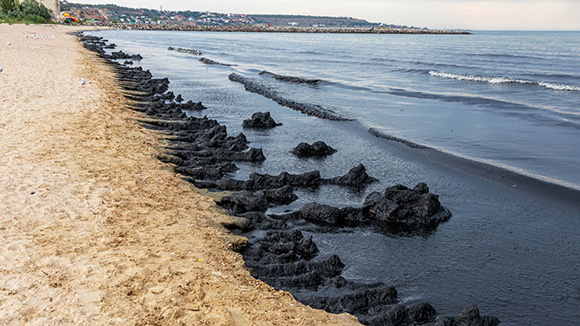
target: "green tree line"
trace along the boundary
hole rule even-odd
[[[23,22],[28,23],[49,23],[53,13],[45,6],[35,0],[23,0],[21,4],[18,0],[0,0],[0,22],[13,23],[19,23]]]

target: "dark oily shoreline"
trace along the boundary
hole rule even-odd
[[[170,144],[158,158],[176,166],[175,170],[197,186],[214,190],[235,190],[216,202],[238,218],[229,225],[234,231],[248,236],[250,244],[239,248],[254,275],[278,289],[289,291],[299,300],[308,305],[335,313],[348,312],[357,316],[363,323],[373,325],[410,325],[435,323],[439,325],[497,325],[500,321],[494,317],[482,317],[477,306],[470,305],[457,317],[441,317],[436,321],[436,310],[427,303],[400,304],[395,288],[382,283],[366,284],[349,281],[340,276],[344,265],[336,255],[318,259],[318,249],[311,237],[305,237],[297,227],[306,223],[328,227],[377,225],[389,232],[405,232],[410,236],[418,232],[434,231],[438,224],[450,219],[451,213],[439,203],[437,195],[430,193],[427,185],[421,183],[412,188],[397,185],[387,188],[384,194],[376,192],[370,194],[361,207],[348,207],[340,209],[314,203],[306,205],[297,212],[277,216],[264,214],[268,207],[295,201],[294,187],[319,187],[327,183],[347,187],[362,188],[376,180],[367,174],[363,165],[356,166],[343,176],[322,179],[318,170],[295,175],[284,172],[277,176],[252,174],[248,180],[236,180],[224,177],[236,169],[235,161],[260,162],[266,159],[261,149],[249,148],[245,135],[228,136],[226,127],[211,119],[188,117],[183,111],[200,110],[206,108],[200,103],[188,102],[183,104],[175,102],[176,96],[168,91],[168,78],[152,78],[151,72],[121,64],[115,60],[126,58],[125,54],[110,55],[105,53],[106,39],[79,34],[79,39],[88,49],[96,52],[112,66],[128,97],[135,102],[133,109],[145,115],[140,121],[144,127],[163,132]],[[272,122],[265,127],[276,127],[278,123]],[[270,117],[262,114],[256,117]]]
[[[134,30],[150,30],[173,31],[200,31],[223,32],[241,32],[264,33],[323,33],[346,34],[409,34],[432,35],[469,35],[472,33],[462,30],[447,30],[398,28],[384,28],[379,29],[357,28],[311,27],[273,26],[255,25],[233,26],[214,26],[192,25],[181,25],[165,24],[161,25],[153,24],[106,23],[88,23],[84,25],[91,26],[108,27],[113,29]]]
[[[453,166],[453,169],[458,170],[473,176],[485,176],[485,178],[496,183],[509,187],[513,187],[517,186],[520,190],[526,190],[532,194],[548,198],[556,202],[560,205],[568,206],[571,203],[576,203],[580,202],[580,189],[574,187],[563,183],[559,183],[555,180],[544,180],[535,176],[525,174],[521,172],[512,170],[452,154],[427,146],[396,137],[373,128],[369,128],[367,132],[377,138],[384,139],[401,146],[420,150],[414,152],[418,157],[434,160],[445,166]]]

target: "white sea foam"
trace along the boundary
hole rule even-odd
[[[438,71],[434,70],[430,70],[429,74],[436,77],[454,79],[462,81],[467,81],[486,82],[492,84],[514,83],[523,84],[531,84],[536,85],[550,89],[554,90],[565,91],[580,91],[580,86],[561,84],[552,83],[546,82],[540,82],[529,80],[506,77],[496,76],[490,76],[468,75],[451,73]]]
[[[422,295],[409,295],[409,296],[401,298],[400,301],[400,303],[404,304],[412,302],[416,302],[424,299]]]
[[[567,85],[550,83],[544,82],[539,82],[538,85],[551,89],[557,90],[568,91],[580,91],[580,86]]]
[[[481,82],[485,82],[493,84],[508,83],[519,83],[530,84],[534,82],[524,80],[505,77],[482,76],[474,75],[467,75],[451,73],[444,72],[432,70],[428,72],[430,75],[438,77],[454,79],[459,80],[464,80]]]

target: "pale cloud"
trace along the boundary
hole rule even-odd
[[[202,0],[191,2],[172,0],[116,0],[116,4],[125,6],[153,8],[158,9],[162,4],[164,9],[175,10],[210,11],[244,13],[298,14],[342,16],[361,18],[374,22],[379,22],[439,28],[534,30],[580,30],[580,0],[412,0],[364,0],[360,1],[338,0],[277,0],[273,1],[259,0]],[[83,3],[103,3],[98,0],[76,0]]]
[[[503,2],[499,6],[497,1],[478,1],[474,3],[456,3],[451,6],[450,15],[458,18],[458,22],[464,25],[470,25],[471,28],[478,29],[503,29],[568,30],[580,30],[580,3],[569,1],[552,1],[548,3],[545,1],[526,1],[525,3],[517,1],[509,2]]]

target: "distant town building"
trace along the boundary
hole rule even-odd
[[[54,17],[58,17],[60,14],[60,1],[58,0],[37,0],[38,2],[42,4],[50,10],[51,10]]]

